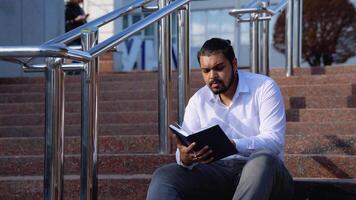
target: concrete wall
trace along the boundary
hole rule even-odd
[[[31,45],[39,45],[48,40],[60,34],[64,33],[64,1],[62,0],[1,0],[0,7],[0,46]],[[7,62],[0,62],[0,77],[5,77],[26,76],[28,75],[23,73],[19,65],[15,65]]]

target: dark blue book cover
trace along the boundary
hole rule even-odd
[[[176,125],[170,125],[169,127],[172,131],[180,140],[185,147],[194,142],[197,144],[193,150],[198,151],[205,146],[208,145],[213,152],[212,155],[215,159],[213,161],[219,160],[226,157],[237,153],[236,147],[232,143],[226,135],[219,125],[215,125],[202,130],[192,134],[189,134],[180,127]]]

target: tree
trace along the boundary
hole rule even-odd
[[[352,3],[347,0],[304,0],[303,3],[302,39],[302,58],[312,66],[330,65],[333,63],[342,63],[348,60],[347,59],[356,55],[356,11]],[[274,42],[274,46],[279,52],[284,53],[286,49],[285,40],[285,10],[277,19],[273,36]]]

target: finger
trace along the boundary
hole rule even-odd
[[[188,151],[186,152],[194,152],[193,148],[195,147],[196,143],[194,142],[192,143],[188,146],[186,150]]]
[[[212,150],[208,150],[208,151],[203,154],[204,155],[199,156],[199,160],[203,161],[208,160],[212,157],[213,150],[212,152]]]
[[[193,153],[189,153],[189,156],[192,161],[197,162],[198,162],[198,158],[195,152]]]
[[[203,155],[210,150],[209,146],[205,145],[207,146],[205,146],[197,152],[197,156],[201,157]]]

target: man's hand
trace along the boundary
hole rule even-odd
[[[211,156],[212,152],[212,150],[207,146],[204,147],[200,150],[198,152],[194,151],[194,146],[195,148],[196,143],[193,143],[188,146],[189,147],[184,146],[178,138],[174,135],[174,137],[176,141],[177,147],[179,150],[180,154],[180,158],[183,164],[188,166],[196,162],[203,163],[208,163],[210,162],[215,158]]]
[[[86,20],[88,18],[89,14],[85,14],[83,15],[78,15],[74,20],[77,22]]]

